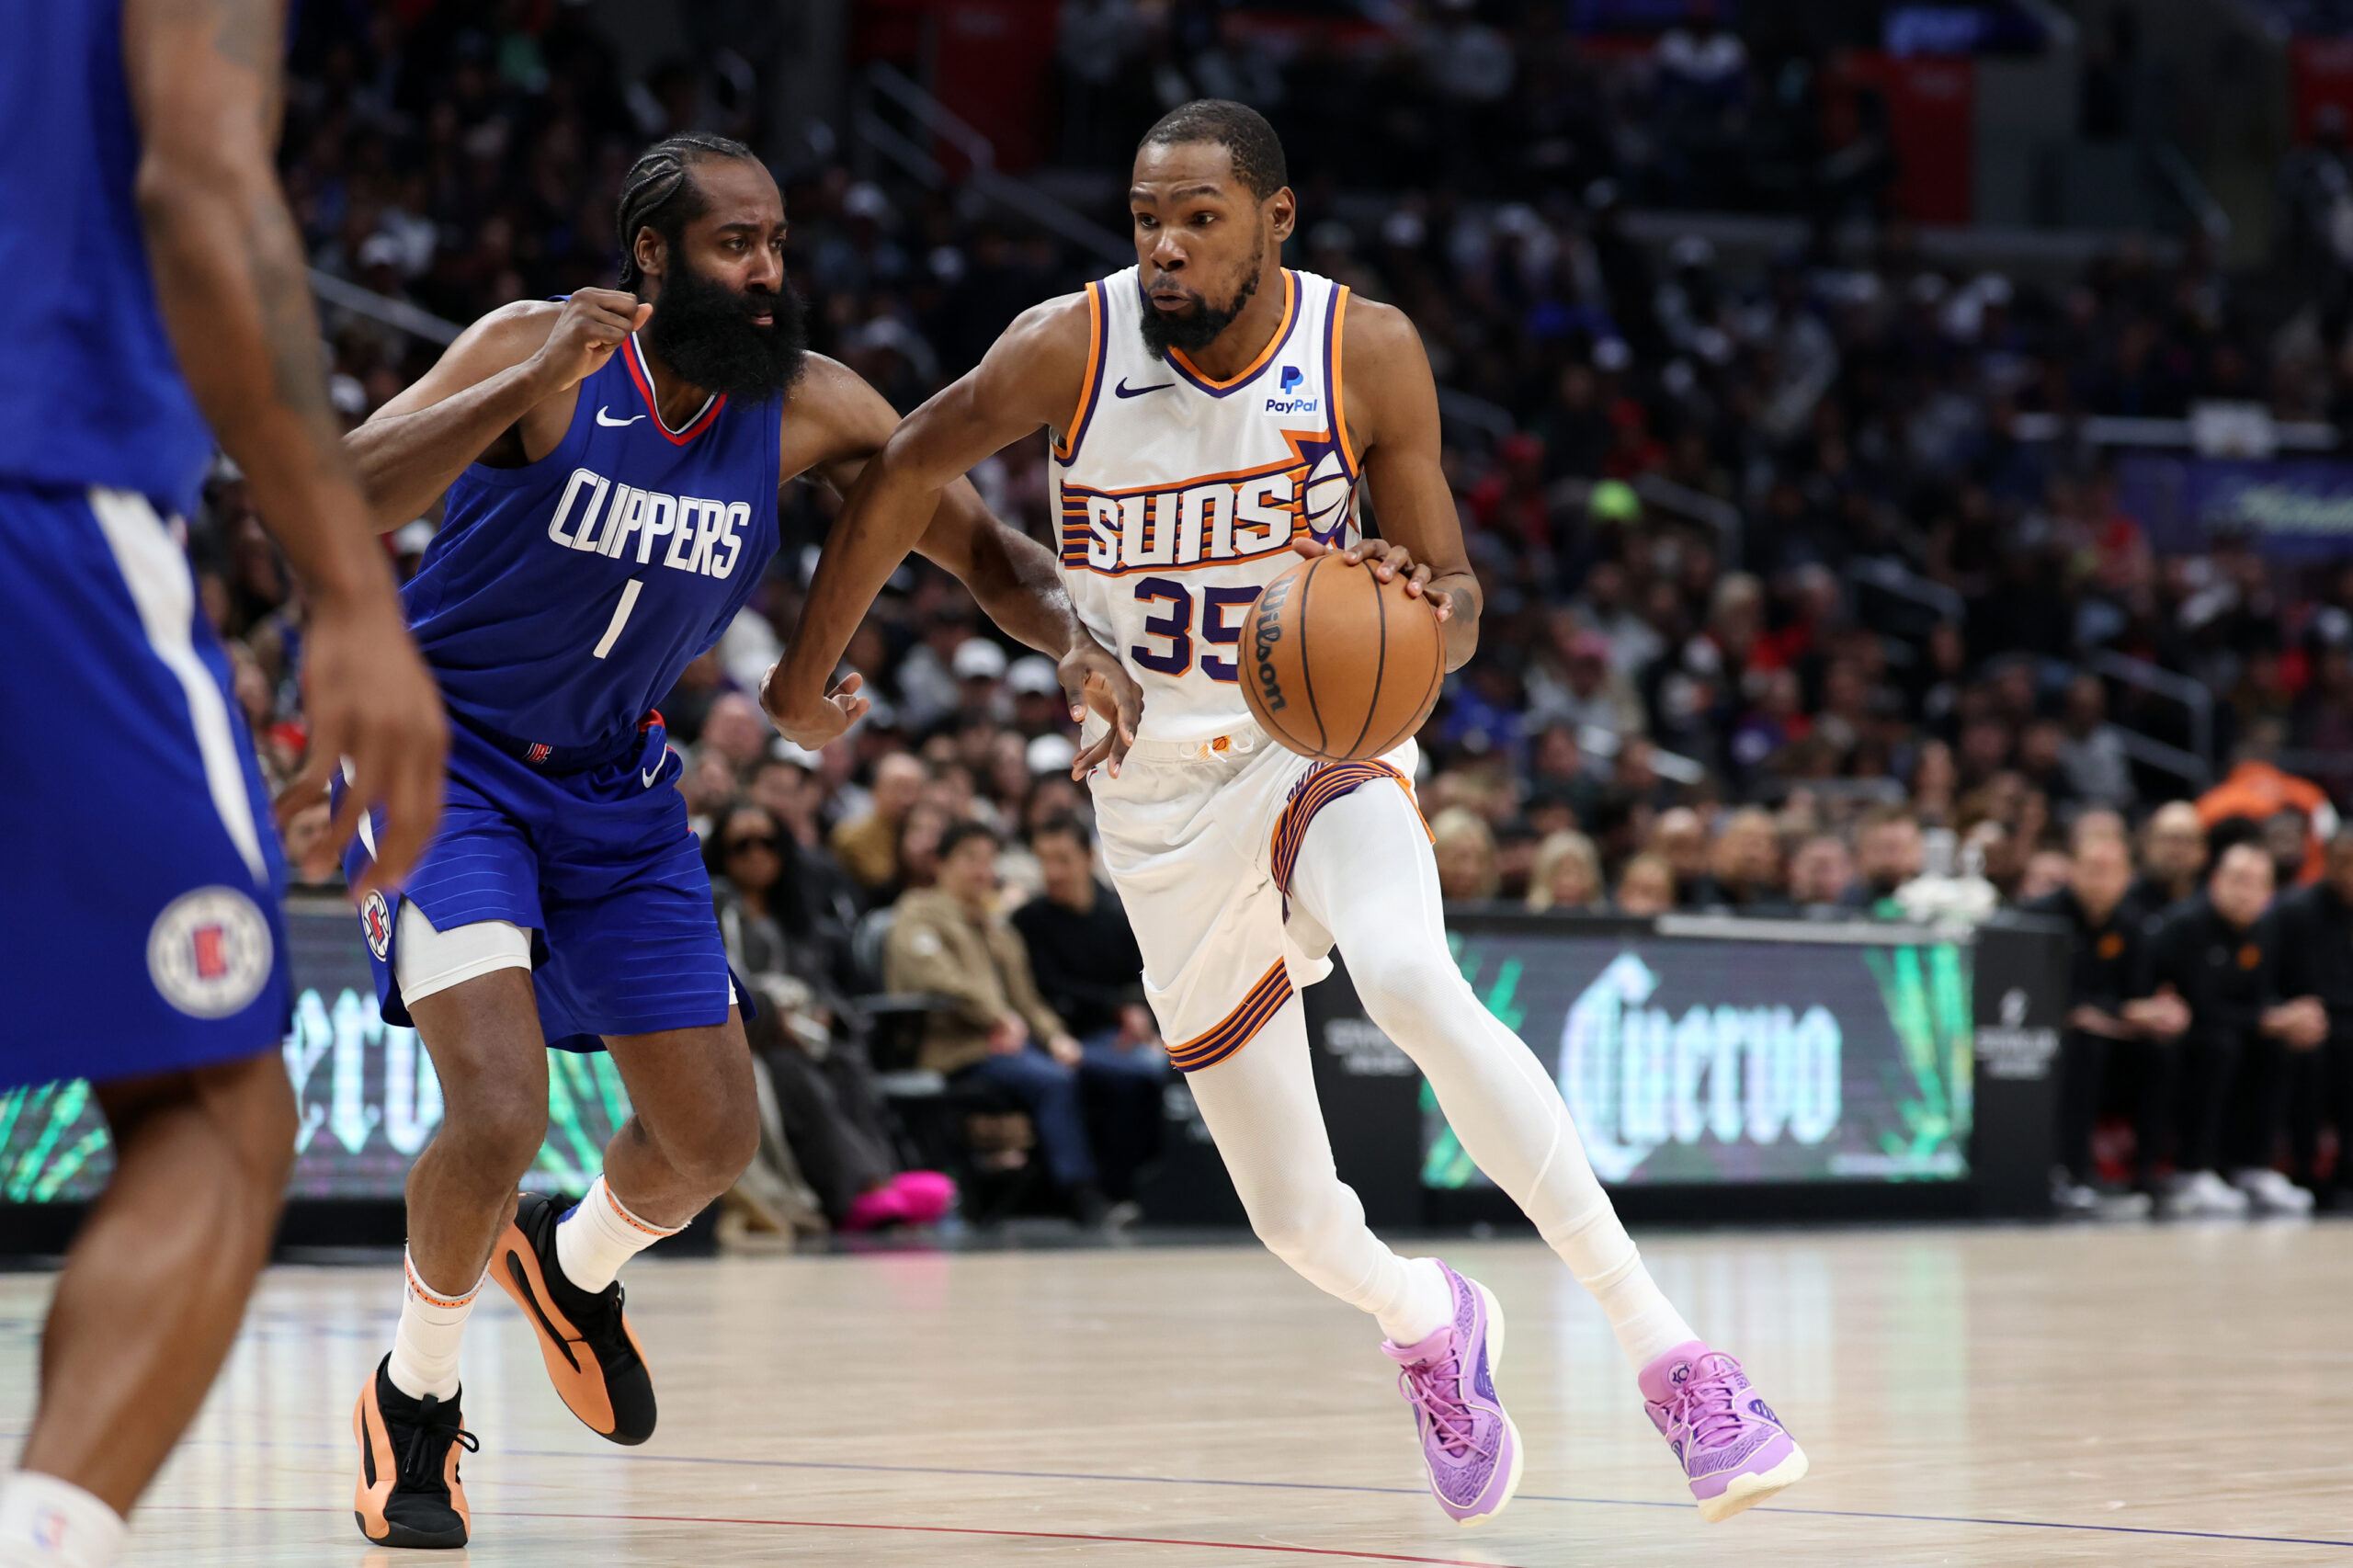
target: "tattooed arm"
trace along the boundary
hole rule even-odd
[[[337,844],[348,837],[367,800],[386,811],[369,885],[396,885],[427,841],[438,818],[446,732],[438,693],[404,626],[386,557],[376,541],[325,394],[321,348],[301,244],[271,165],[280,117],[284,0],[125,0],[122,30],[127,82],[143,147],[135,188],[160,304],[185,377],[222,446],[244,471],[258,515],[285,551],[311,602],[305,693],[314,786],[341,756],[351,758],[358,787],[347,793],[335,827]]]

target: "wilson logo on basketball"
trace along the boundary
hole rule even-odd
[[[1270,711],[1280,711],[1288,706],[1273,660],[1275,646],[1283,637],[1280,616],[1293,591],[1297,578],[1288,575],[1278,579],[1257,600],[1252,651],[1252,673],[1256,680],[1260,705]]]

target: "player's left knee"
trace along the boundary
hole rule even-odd
[[[1447,954],[1399,945],[1366,955],[1348,954],[1349,976],[1369,1017],[1392,1038],[1426,1039],[1445,1028],[1449,1010],[1459,1006],[1460,977]]]
[[[665,1142],[663,1153],[683,1180],[714,1197],[731,1187],[756,1156],[761,1138],[756,1103],[748,1098],[739,1101],[724,1101],[714,1105],[689,1134]]]

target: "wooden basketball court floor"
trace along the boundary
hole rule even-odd
[[[1453,1528],[1421,1490],[1410,1421],[1369,1325],[1246,1244],[1029,1251],[929,1251],[642,1264],[632,1269],[631,1307],[657,1378],[662,1426],[642,1449],[602,1444],[561,1409],[517,1315],[496,1293],[474,1319],[466,1353],[466,1415],[484,1446],[465,1462],[476,1540],[465,1554],[381,1551],[351,1524],[350,1403],[392,1327],[397,1265],[273,1269],[214,1398],[140,1514],[131,1562],[159,1568],[468,1565],[1103,1564],[1108,1568],[1373,1563],[1644,1565],[2353,1564],[2353,1224],[2283,1226],[1898,1230],[1646,1236],[1654,1269],[1705,1335],[1742,1354],[1811,1454],[1813,1476],[1778,1503],[1714,1528],[1698,1521],[1592,1302],[1533,1241],[1451,1242],[1437,1249],[1499,1293],[1510,1320],[1501,1385],[1529,1451],[1518,1501],[1487,1527]],[[48,1278],[0,1277],[0,1427],[20,1434],[32,1400],[31,1356]]]

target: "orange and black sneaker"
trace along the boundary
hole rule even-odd
[[[618,1282],[592,1294],[564,1278],[557,1259],[556,1226],[566,1208],[559,1199],[528,1192],[521,1197],[516,1215],[494,1250],[491,1272],[536,1330],[547,1371],[563,1403],[589,1429],[616,1443],[633,1445],[644,1443],[654,1431],[657,1408],[642,1354],[624,1314],[624,1290]]]
[[[354,1408],[354,1429],[360,1449],[360,1471],[355,1495],[355,1517],[365,1538],[379,1546],[453,1550],[467,1545],[471,1517],[460,1475],[459,1450],[477,1451],[477,1439],[463,1428],[459,1400],[407,1396],[390,1381],[388,1355],[370,1379]]]

